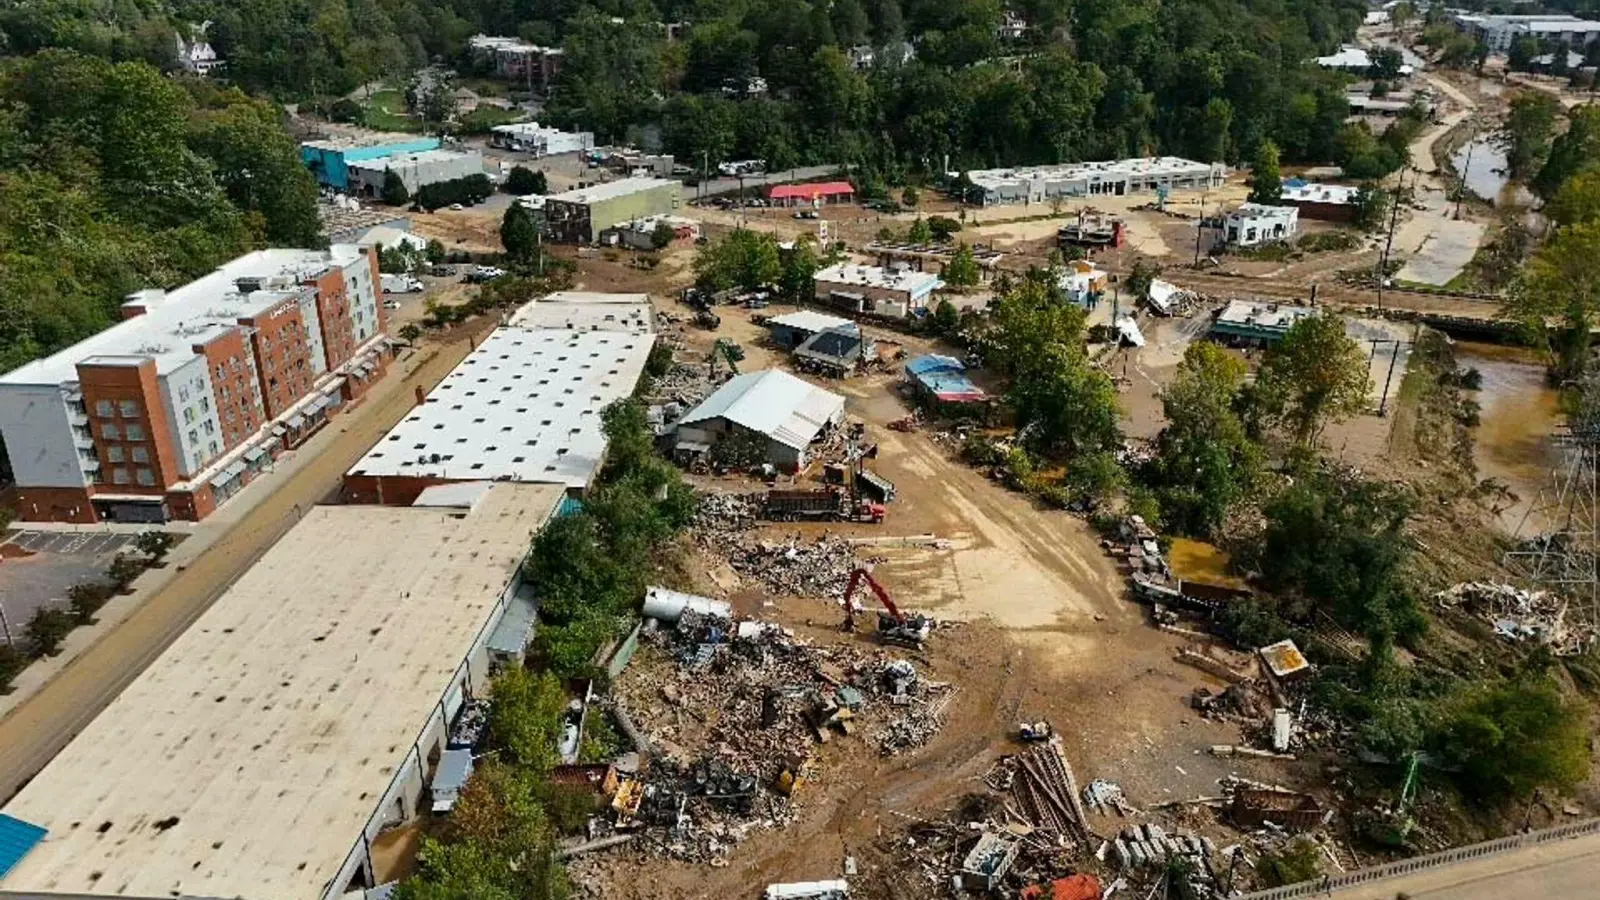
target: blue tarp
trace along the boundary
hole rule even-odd
[[[943,402],[980,402],[988,398],[986,393],[971,382],[965,373],[965,366],[957,359],[947,356],[931,354],[911,359],[906,365],[905,370],[921,387]]]
[[[46,829],[5,814],[0,814],[0,878],[4,877],[21,859],[43,840],[47,833]]]
[[[557,517],[563,517],[573,515],[583,511],[583,505],[581,500],[571,496],[564,496],[556,514]]]

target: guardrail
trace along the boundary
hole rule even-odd
[[[1289,900],[1328,894],[1344,889],[1384,879],[1496,855],[1538,845],[1600,833],[1600,817],[1470,845],[1376,866],[1327,878],[1293,884],[1248,894],[1239,900]]]

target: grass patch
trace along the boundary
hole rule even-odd
[[[484,104],[458,118],[458,132],[465,134],[477,134],[486,133],[494,127],[520,121],[526,117],[520,110],[502,108]]]
[[[370,128],[383,131],[422,132],[423,124],[408,114],[404,95],[402,91],[390,89],[375,92],[363,105],[362,124]]]

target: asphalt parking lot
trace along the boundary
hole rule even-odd
[[[132,544],[137,536],[132,534],[82,533],[18,530],[8,539],[0,542],[12,544],[32,552],[68,555],[99,555],[116,552]]]

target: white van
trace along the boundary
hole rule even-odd
[[[401,274],[383,274],[381,278],[381,289],[384,294],[421,292],[425,289],[423,283],[413,276]]]

